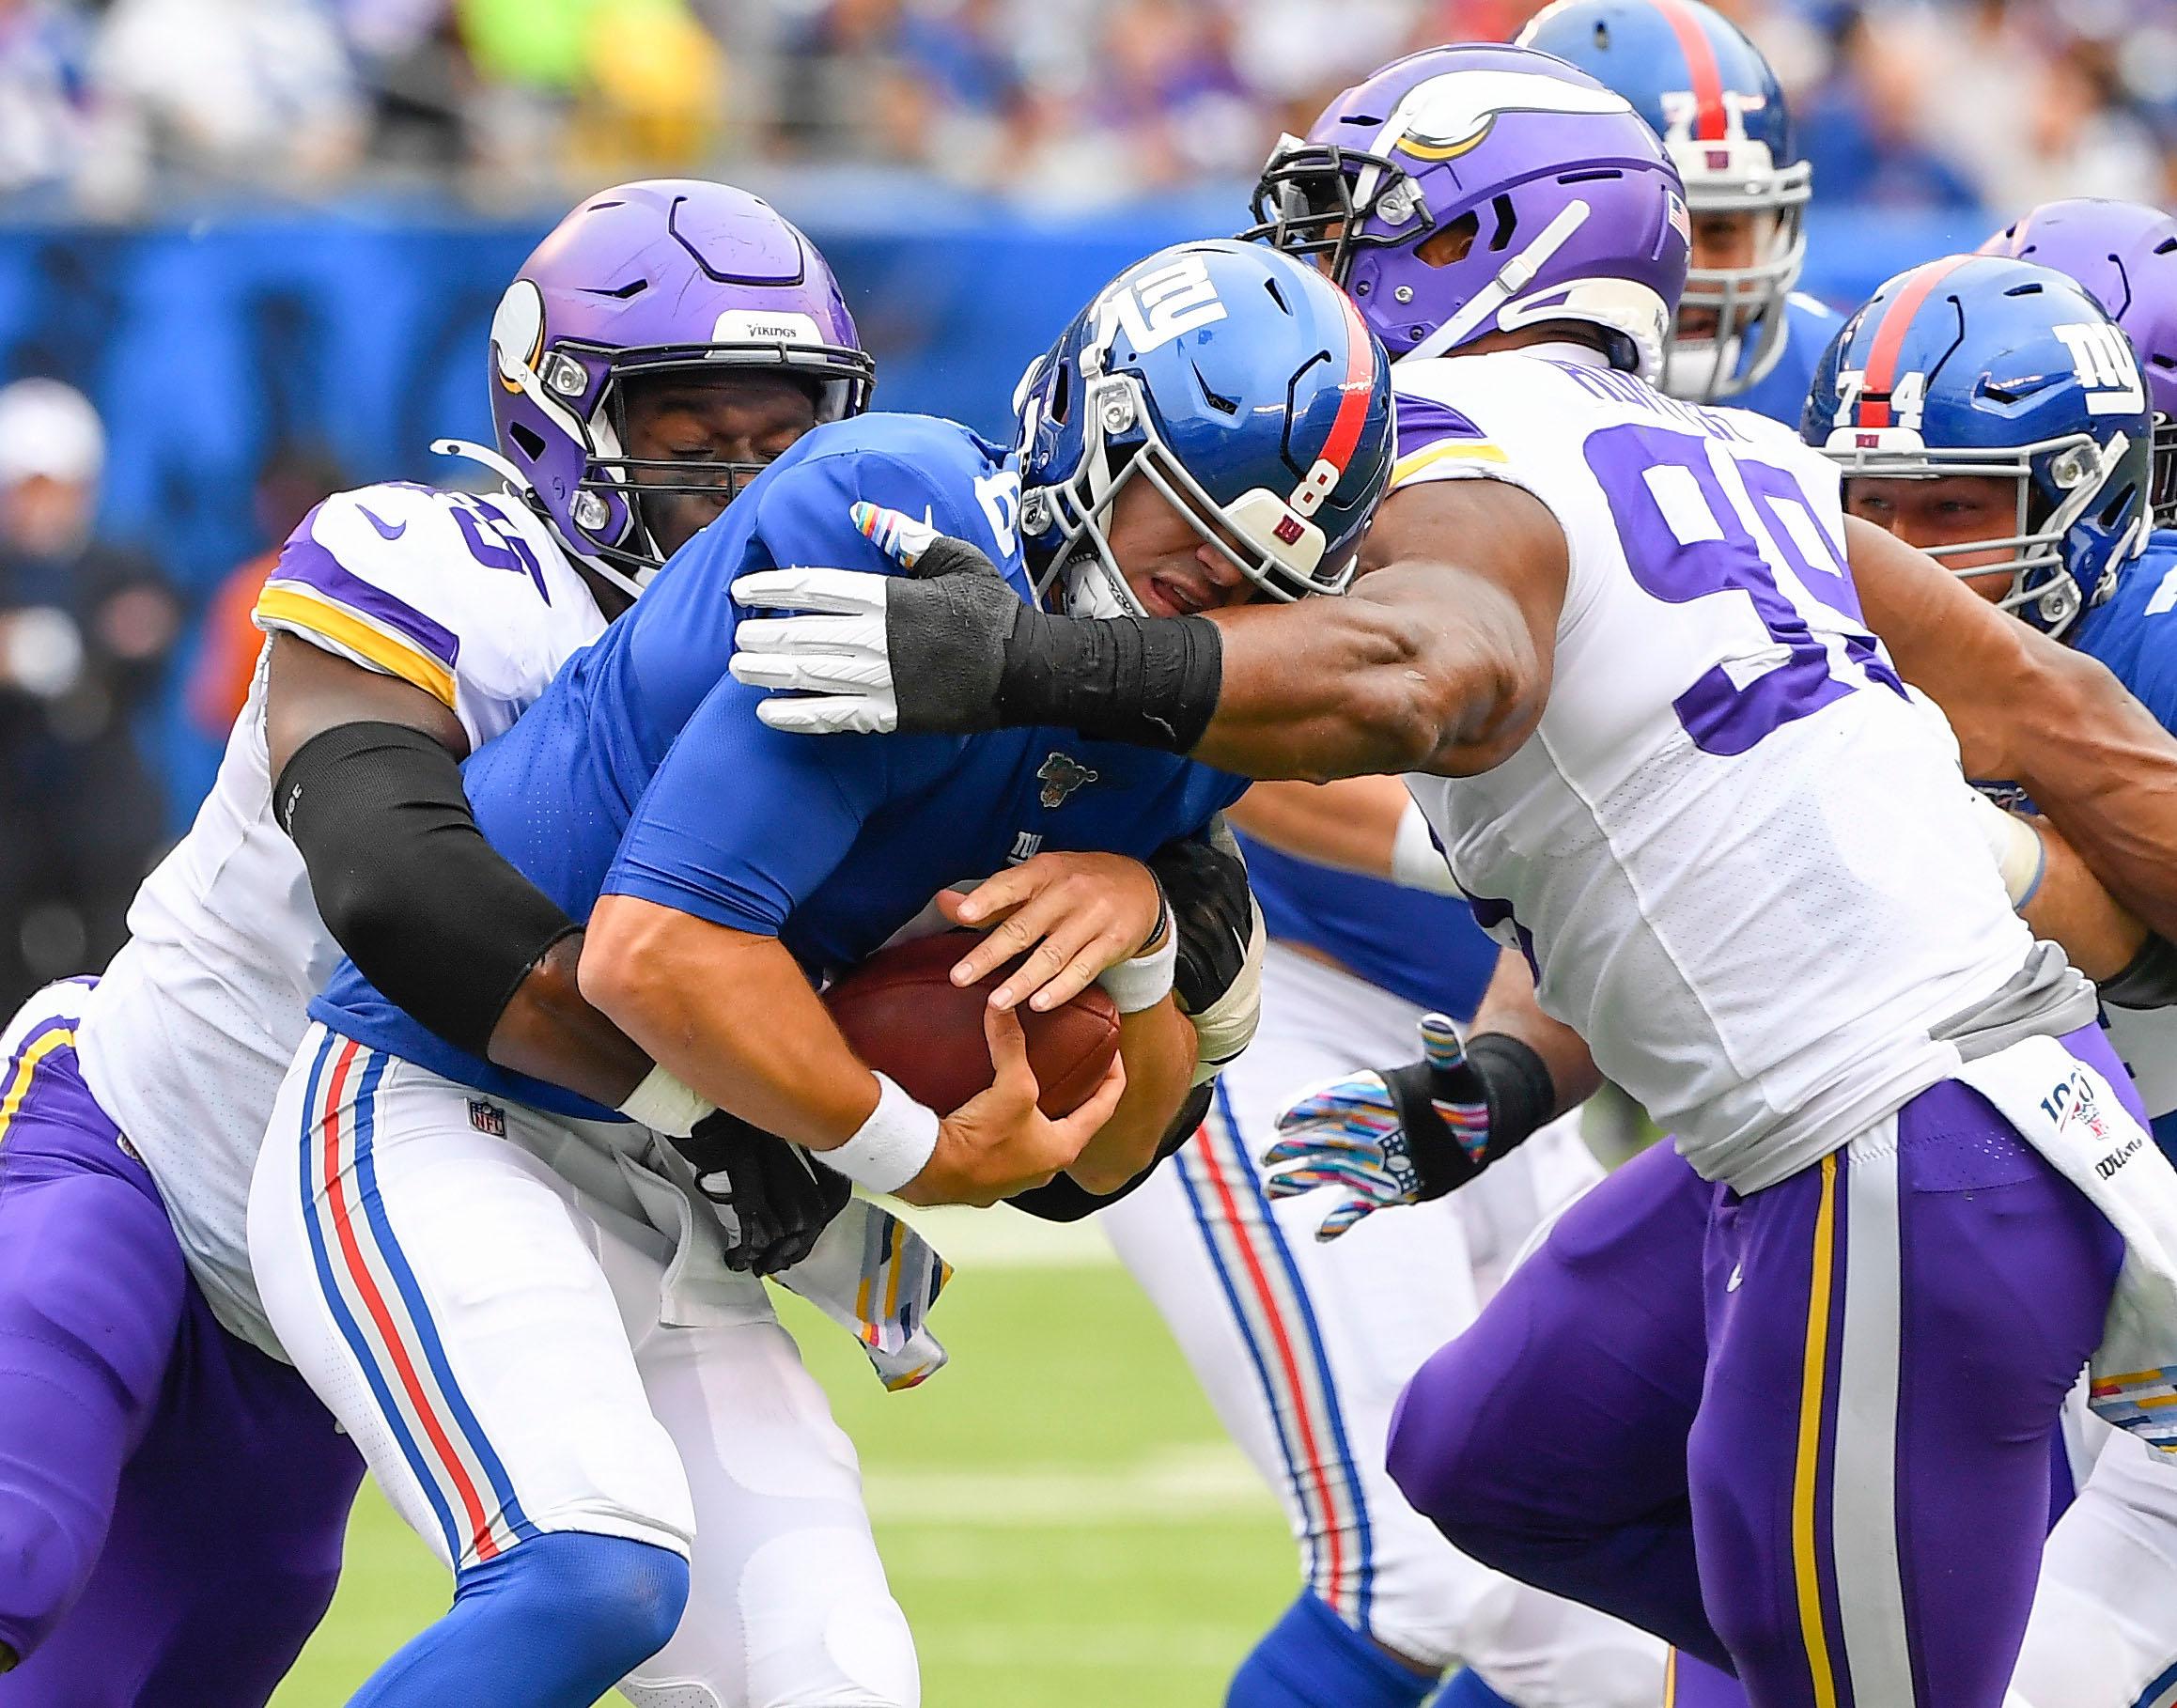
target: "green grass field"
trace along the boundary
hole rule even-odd
[[[875,1524],[894,1592],[911,1619],[922,1655],[925,1700],[936,1708],[1077,1708],[1083,1702],[1125,1702],[1128,1708],[1205,1708],[1219,1701],[1231,1669],[1296,1591],[1297,1560],[1278,1508],[1222,1435],[1158,1318],[1092,1233],[977,1225],[941,1224],[934,1236],[960,1268],[934,1320],[954,1361],[919,1390],[886,1395],[847,1337],[789,1298],[787,1317],[861,1453]],[[331,1614],[275,1700],[275,1708],[334,1708],[391,1650],[444,1607],[447,1585],[440,1567],[367,1488],[350,1534],[346,1576]]]

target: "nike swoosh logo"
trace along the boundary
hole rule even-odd
[[[359,503],[356,507],[369,521],[382,538],[389,541],[397,539],[403,536],[408,525],[406,521],[390,525]]]
[[[1727,1281],[1726,1292],[1735,1292],[1740,1286],[1743,1280],[1743,1265],[1735,1265],[1734,1269]]]

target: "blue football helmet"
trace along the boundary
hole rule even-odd
[[[1781,356],[1787,327],[1786,299],[1800,275],[1805,256],[1804,212],[1811,194],[1812,166],[1799,154],[1780,85],[1766,61],[1736,26],[1699,0],[1557,0],[1528,23],[1517,41],[1566,60],[1625,99],[1656,132],[1684,180],[1687,205],[1696,221],[1703,214],[1744,214],[1754,221],[1754,258],[1744,267],[1690,269],[1665,362],[1663,390],[1692,401],[1718,401],[1740,395],[1766,376]],[[1696,336],[1687,330],[1687,318],[1714,320]]]
[[[1394,454],[1389,360],[1344,292],[1314,270],[1282,254],[1236,241],[1174,245],[1128,268],[1107,286],[1025,375],[1015,396],[1023,545],[1041,591],[1059,579],[1067,609],[1084,616],[1142,613],[1106,538],[1111,507],[1134,478],[1145,480],[1267,597],[1279,601],[1345,591],[1362,534],[1388,487]]]
[[[2143,548],[2151,528],[2153,411],[2129,339],[2083,287],[2051,269],[1993,256],[1951,256],[1892,277],[1847,321],[1817,368],[1802,425],[1802,438],[1835,459],[1847,479],[1922,479],[1954,475],[2011,477],[2017,486],[2016,528],[2008,537],[1933,549],[1938,560],[2004,548],[2008,560],[1955,568],[1973,577],[2009,570],[2012,587],[1999,603],[2053,635],[2110,592],[2121,567]]]

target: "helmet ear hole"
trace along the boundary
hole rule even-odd
[[[1424,264],[1433,268],[1449,267],[1466,259],[1479,235],[1480,224],[1478,214],[1470,210],[1418,244],[1414,253]]]
[[[508,435],[526,458],[533,461],[541,458],[547,449],[543,438],[523,423],[512,422],[508,424]]]

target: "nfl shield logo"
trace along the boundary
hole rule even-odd
[[[1072,792],[1083,785],[1097,781],[1098,773],[1062,753],[1053,751],[1044,761],[1035,775],[1041,784],[1040,803],[1046,810],[1054,810],[1062,806]]]
[[[472,1098],[469,1102],[470,1119],[474,1129],[490,1136],[504,1139],[506,1135],[506,1121],[504,1110],[485,1100]]]

